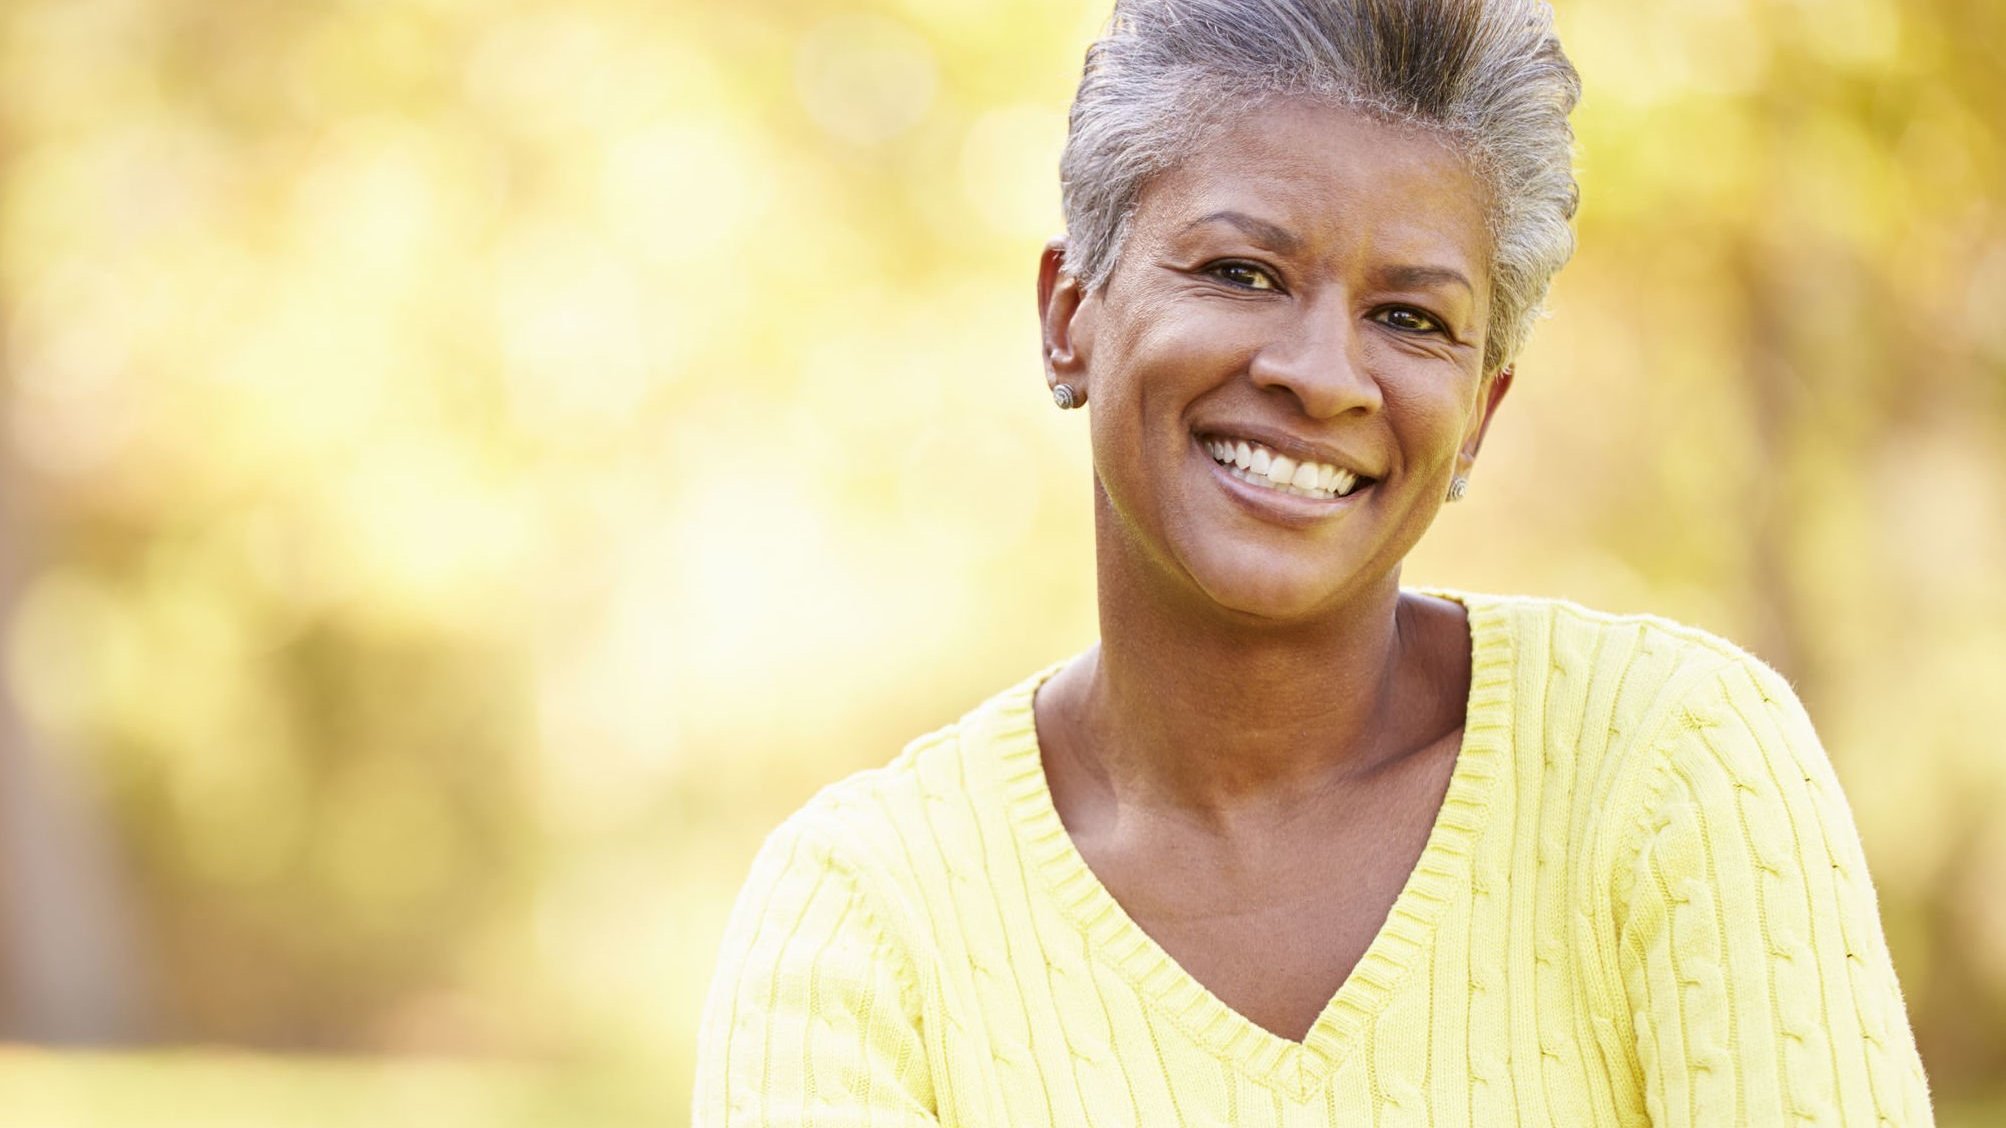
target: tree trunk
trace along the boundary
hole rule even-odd
[[[144,1034],[133,930],[115,862],[114,835],[72,765],[36,736],[20,712],[7,663],[17,656],[11,642],[13,625],[30,575],[29,551],[35,544],[24,478],[12,455],[7,371],[0,360],[0,1039],[63,1044],[97,1044],[135,1040]],[[5,321],[0,319],[0,359],[9,355]],[[8,148],[0,136],[0,159]]]

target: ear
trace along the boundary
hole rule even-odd
[[[1038,282],[1038,300],[1042,331],[1043,361],[1049,389],[1061,382],[1069,383],[1083,403],[1087,393],[1086,376],[1091,336],[1091,315],[1082,316],[1082,308],[1088,305],[1086,293],[1079,279],[1064,267],[1065,240],[1055,238],[1046,245],[1041,255]]]
[[[1457,459],[1458,464],[1457,473],[1466,476],[1470,472],[1492,420],[1512,385],[1514,377],[1514,367],[1508,364],[1498,369],[1482,382],[1479,389],[1479,411],[1466,434]]]

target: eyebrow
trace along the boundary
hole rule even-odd
[[[1230,209],[1211,212],[1192,221],[1182,229],[1187,232],[1210,223],[1225,223],[1238,229],[1255,241],[1284,254],[1296,254],[1303,248],[1302,239],[1275,223]],[[1375,272],[1375,282],[1388,289],[1423,289],[1444,284],[1461,286],[1473,296],[1476,292],[1472,282],[1460,271],[1449,267],[1417,265],[1400,265],[1387,267]]]
[[[1202,216],[1186,225],[1183,230],[1188,231],[1213,222],[1222,222],[1237,228],[1255,241],[1284,254],[1294,254],[1302,248],[1302,241],[1287,229],[1268,221],[1238,211],[1222,210]]]
[[[1393,289],[1422,289],[1445,284],[1461,286],[1474,297],[1475,293],[1474,286],[1462,272],[1448,267],[1413,265],[1401,265],[1387,267],[1375,272],[1375,279],[1380,285]]]

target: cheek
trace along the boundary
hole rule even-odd
[[[1121,335],[1103,339],[1104,349],[1095,372],[1095,387],[1101,404],[1112,412],[1131,416],[1140,411],[1152,411],[1165,406],[1195,373],[1205,369],[1205,336],[1193,319],[1183,316],[1162,316],[1145,313],[1126,322]]]
[[[1474,393],[1471,380],[1459,371],[1444,371],[1441,364],[1425,364],[1396,378],[1381,381],[1388,417],[1397,432],[1411,470],[1422,470],[1451,461],[1461,446],[1465,430],[1472,416]]]
[[[1135,374],[1147,392],[1190,397],[1200,395],[1213,386],[1228,383],[1244,374],[1272,331],[1244,311],[1215,308],[1199,303],[1188,303],[1148,318],[1132,343]]]

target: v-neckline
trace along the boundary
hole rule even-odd
[[[1032,711],[1035,691],[1065,665],[1058,662],[1027,679],[1001,698],[987,734],[999,747],[998,768],[1009,817],[1062,912],[1088,939],[1089,947],[1130,982],[1140,997],[1198,1044],[1257,1080],[1301,1101],[1314,1093],[1341,1063],[1365,1027],[1422,959],[1444,907],[1471,887],[1474,849],[1509,747],[1512,640],[1508,600],[1438,589],[1415,589],[1460,603],[1466,610],[1471,638],[1472,666],[1463,737],[1446,792],[1420,856],[1367,949],[1299,1043],[1276,1034],[1231,1008],[1203,985],[1137,924],[1090,868],[1061,821],[1049,787]]]

